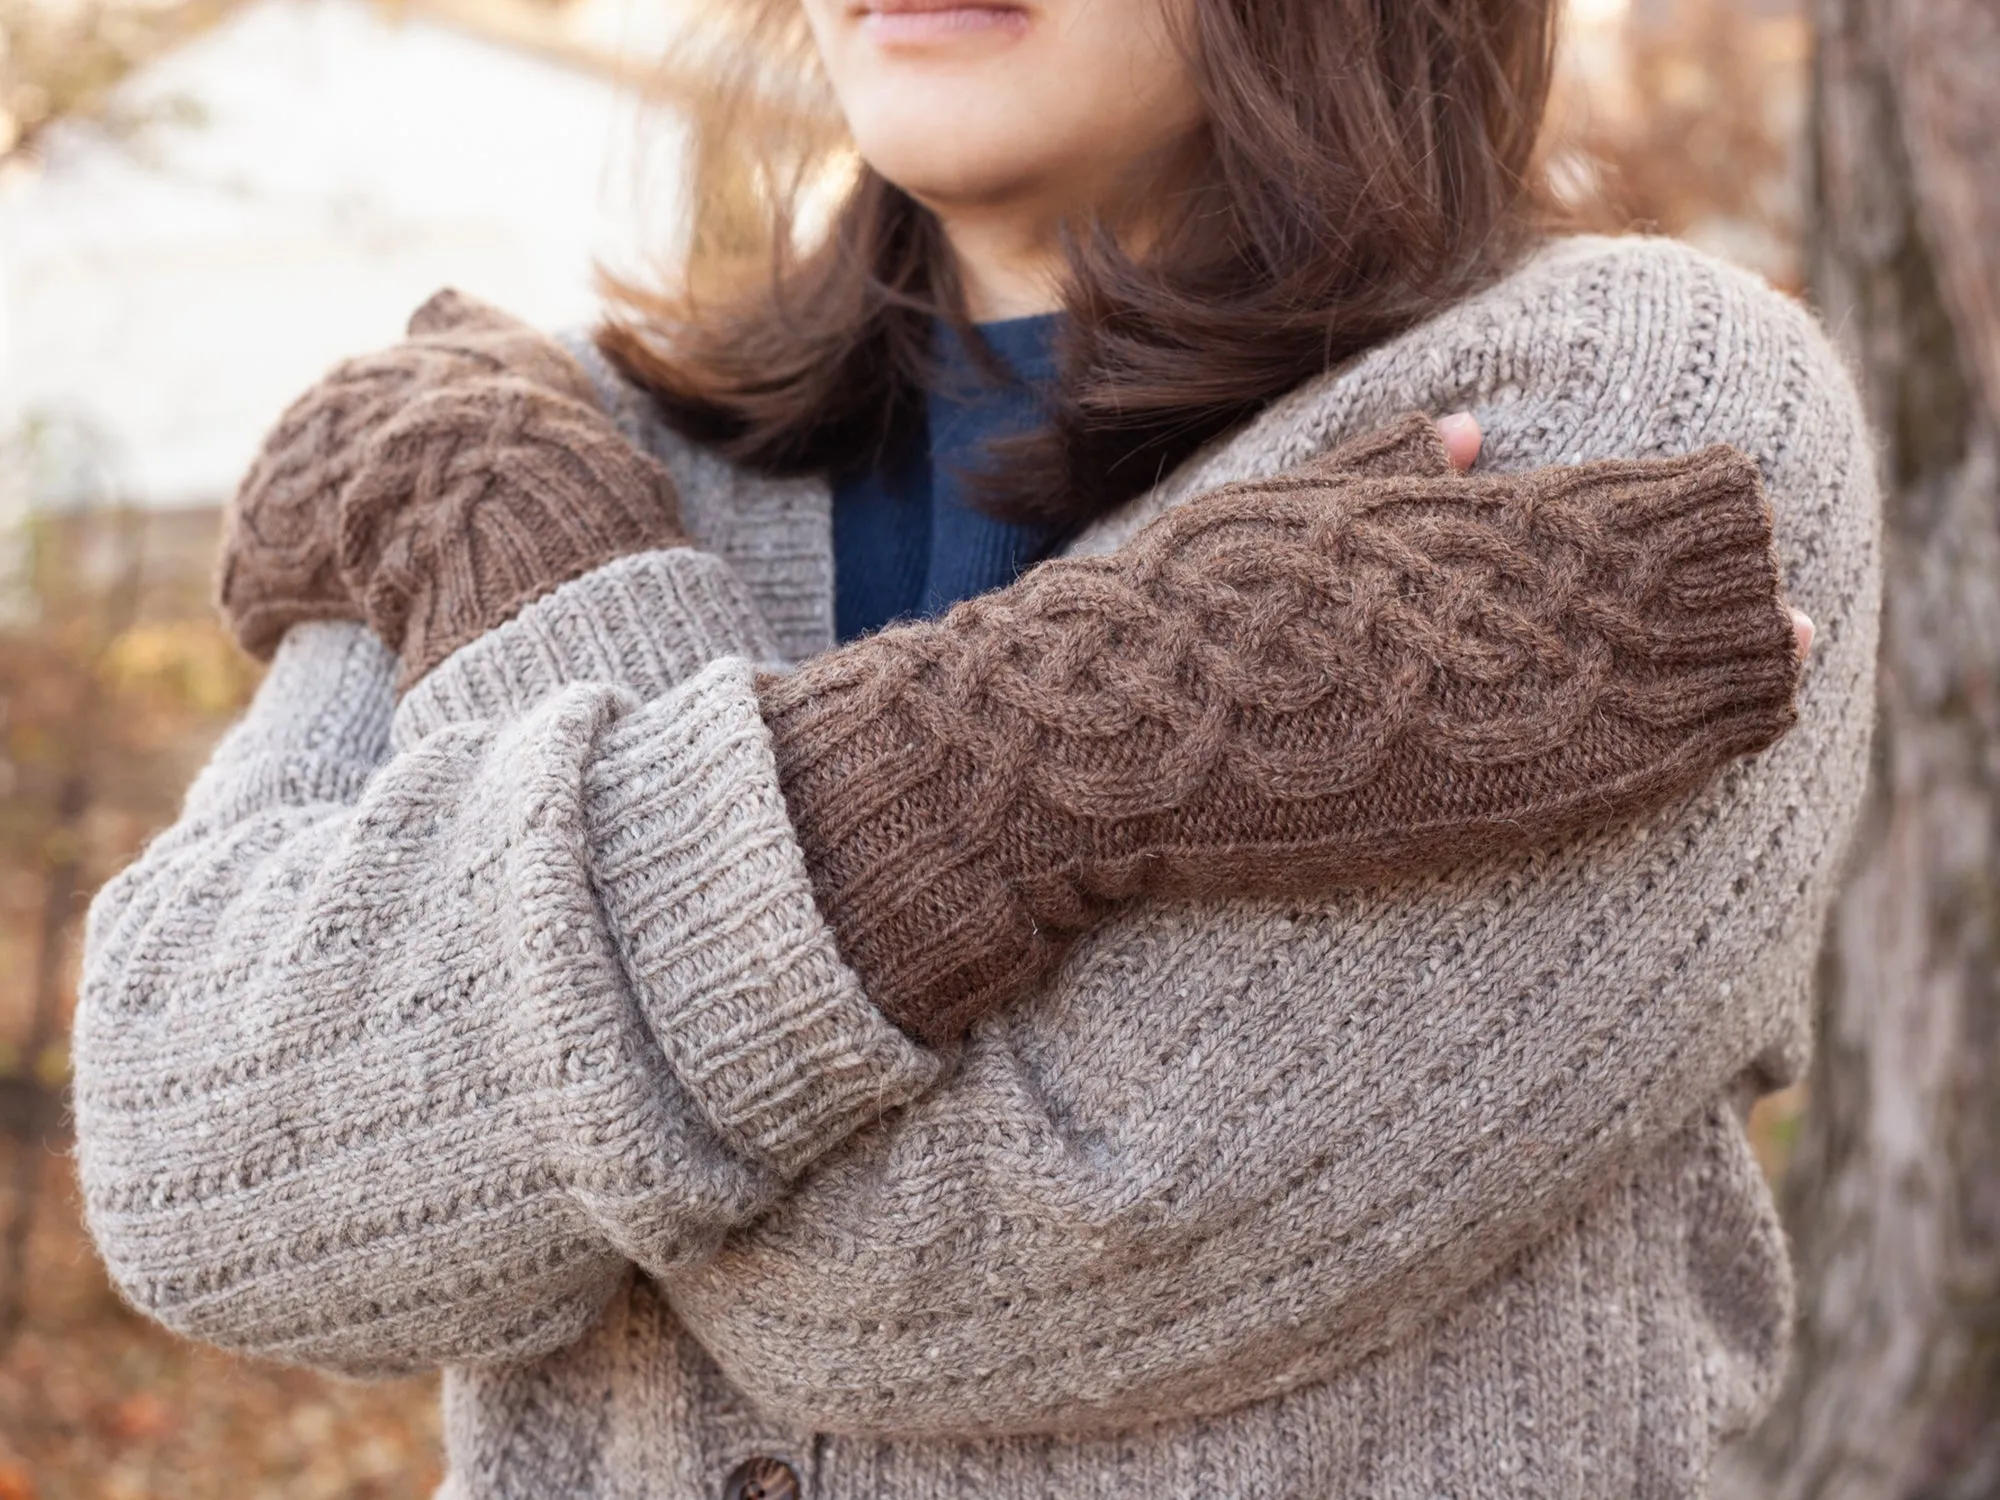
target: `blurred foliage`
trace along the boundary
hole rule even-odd
[[[107,642],[99,664],[99,685],[105,692],[149,715],[209,718],[229,712],[243,703],[254,677],[249,661],[212,622],[203,618],[133,625]]]
[[[1614,233],[1637,229],[1679,236],[1758,271],[1786,290],[1798,291],[1810,26],[1798,4],[1745,6],[1736,0],[1675,0],[1646,7],[1647,19],[1630,21],[1614,64],[1567,77],[1558,95],[1557,186],[1586,226]]]
[[[236,0],[0,0],[0,160],[33,150],[42,131],[64,116],[89,116],[124,132],[148,122],[115,110],[110,91],[130,71],[161,50],[218,20]],[[161,106],[178,119],[196,111],[191,101],[178,101]]]

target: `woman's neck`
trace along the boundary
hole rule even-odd
[[[1053,312],[1062,307],[1062,276],[1064,265],[1059,233],[1053,221],[1041,216],[1002,211],[950,211],[939,216],[956,262],[968,316],[975,322],[989,322]]]
[[[1174,188],[1187,182],[1198,165],[1191,139],[1135,163],[1059,191],[1054,189],[980,201],[945,203],[918,197],[938,218],[954,256],[969,316],[977,323],[1056,312],[1062,309],[1068,265],[1063,236],[1066,223],[1090,223],[1094,233],[1108,227],[1126,253],[1144,257],[1162,233],[1162,207]]]

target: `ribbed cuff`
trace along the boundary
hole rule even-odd
[[[389,691],[397,659],[379,639],[361,625],[349,622],[308,622],[295,625],[287,632],[244,720],[244,729],[274,748],[315,753],[343,759],[377,761],[387,750],[392,699]]]
[[[396,710],[392,739],[399,750],[450,723],[517,717],[556,688],[578,680],[618,685],[650,699],[686,680],[706,664],[728,654],[769,661],[778,655],[769,630],[732,569],[716,556],[686,547],[637,553],[605,565],[567,583],[522,610],[517,616],[459,649],[413,687]]]
[[[1599,624],[1616,648],[1648,662],[1660,678],[1624,687],[1620,707],[1640,722],[1681,723],[1728,755],[1762,749],[1796,723],[1800,662],[1774,542],[1773,516],[1755,463],[1735,450],[1720,446],[1652,464],[1641,486],[1605,485],[1597,503],[1640,540],[1640,559],[1604,605]],[[1628,607],[1626,598],[1644,598],[1644,612]]]
[[[395,656],[364,627],[352,623],[307,622],[290,627],[250,705],[190,787],[184,802],[184,818],[230,814],[241,807],[351,801],[388,753]]]
[[[839,959],[831,933],[820,914],[779,785],[769,732],[761,716],[750,662],[737,658],[715,662],[686,684],[610,727],[600,738],[584,788],[593,876],[635,992],[659,1045],[711,1124],[737,1148],[788,1177],[879,1114],[912,1100],[935,1079],[940,1064],[870,1005],[856,976]]]

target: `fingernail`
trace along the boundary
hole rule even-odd
[[[1448,437],[1456,433],[1463,433],[1476,427],[1470,412],[1461,411],[1439,418],[1437,424],[1441,432]]]
[[[1791,612],[1798,646],[1798,654],[1802,658],[1809,652],[1817,630],[1811,619],[1801,611],[1792,608]]]

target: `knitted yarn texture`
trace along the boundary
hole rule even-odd
[[[288,625],[313,618],[362,620],[402,656],[404,686],[550,588],[618,555],[684,541],[673,483],[660,464],[628,443],[596,404],[589,377],[559,345],[521,323],[449,290],[419,308],[402,345],[339,365],[285,412],[241,485],[226,517],[217,593],[225,618],[244,647],[267,658]]]
[[[1747,1102],[1804,1065],[1820,931],[1866,782],[1879,581],[1873,457],[1843,365],[1805,313],[1740,272],[1663,242],[1578,240],[1289,397],[1066,549],[1076,559],[1114,553],[1162,514],[1233,483],[1281,475],[1406,410],[1475,412],[1492,473],[1740,448],[1764,477],[1787,595],[1820,625],[1790,734],[1639,820],[1421,879],[1299,897],[1134,902],[1082,937],[1036,999],[986,1016],[950,1061],[915,1043],[874,1006],[824,921],[782,785],[755,662],[813,657],[834,644],[827,486],[749,474],[660,428],[586,346],[572,348],[607,413],[670,471],[695,548],[636,553],[558,586],[395,697],[398,660],[353,623],[296,628],[175,822],[92,905],[74,1041],[78,1159],[86,1216],[117,1287],[147,1315],[202,1341],[361,1374],[444,1366],[447,1500],[725,1496],[733,1475],[792,1473],[805,1500],[1326,1500],[1700,1499],[1722,1446],[1764,1410],[1782,1374],[1791,1295],[1782,1229],[1740,1124]]]
[[[1788,727],[1793,671],[1760,481],[1749,460],[1723,452],[1472,480],[1454,476],[1431,420],[1416,413],[1282,476],[1198,498],[1107,559],[1052,563],[932,625],[891,629],[763,685],[786,795],[826,918],[877,1007],[914,1036],[937,1045],[1044,984],[1076,938],[1133,898],[1305,893],[1361,879],[1408,875],[1562,836],[1650,806]],[[348,434],[368,454],[341,497],[347,537],[416,539],[386,561],[344,552],[349,575],[368,577],[363,613],[402,654],[407,687],[445,650],[586,570],[635,528],[626,480],[640,465],[599,453],[615,431],[562,422],[564,404],[516,380],[482,379],[428,392],[377,430]],[[495,492],[550,501],[472,511],[469,500]],[[428,601],[419,641],[402,643],[412,601]],[[524,334],[515,344],[524,361],[550,358]],[[591,541],[552,545],[556,527]],[[410,346],[389,362],[432,357]]]
[[[782,783],[826,919],[878,1007],[916,1036],[937,1044],[1044,985],[1074,940],[1130,900],[1288,895],[1455,866],[1547,842],[1654,806],[1791,727],[1797,666],[1758,470],[1744,455],[1719,446],[1679,458],[1555,467],[1520,476],[1356,477],[1331,460],[1193,498],[1105,557],[1047,562],[1011,587],[958,606],[937,623],[892,628],[759,683]]]
[[[917,1038],[938,1045],[1043,985],[1074,941],[1124,903],[1143,897],[1301,894],[1363,879],[1405,876],[1548,840],[1651,806],[1788,727],[1795,669],[1755,466],[1726,452],[1471,480],[1454,475],[1431,420],[1415,413],[1284,476],[1198,498],[1109,558],[1051,563],[934,625],[894,629],[826,655],[763,691],[786,795],[826,918],[877,1007]],[[484,377],[424,393],[379,429],[349,436],[369,452],[341,497],[347,536],[410,542],[386,559],[342,553],[348,575],[368,578],[363,613],[402,655],[405,687],[467,630],[476,635],[583,571],[634,530],[630,476],[653,461],[603,451],[622,440],[608,422],[566,422],[566,402],[517,380]],[[405,641],[407,614],[420,600],[422,631]]]

